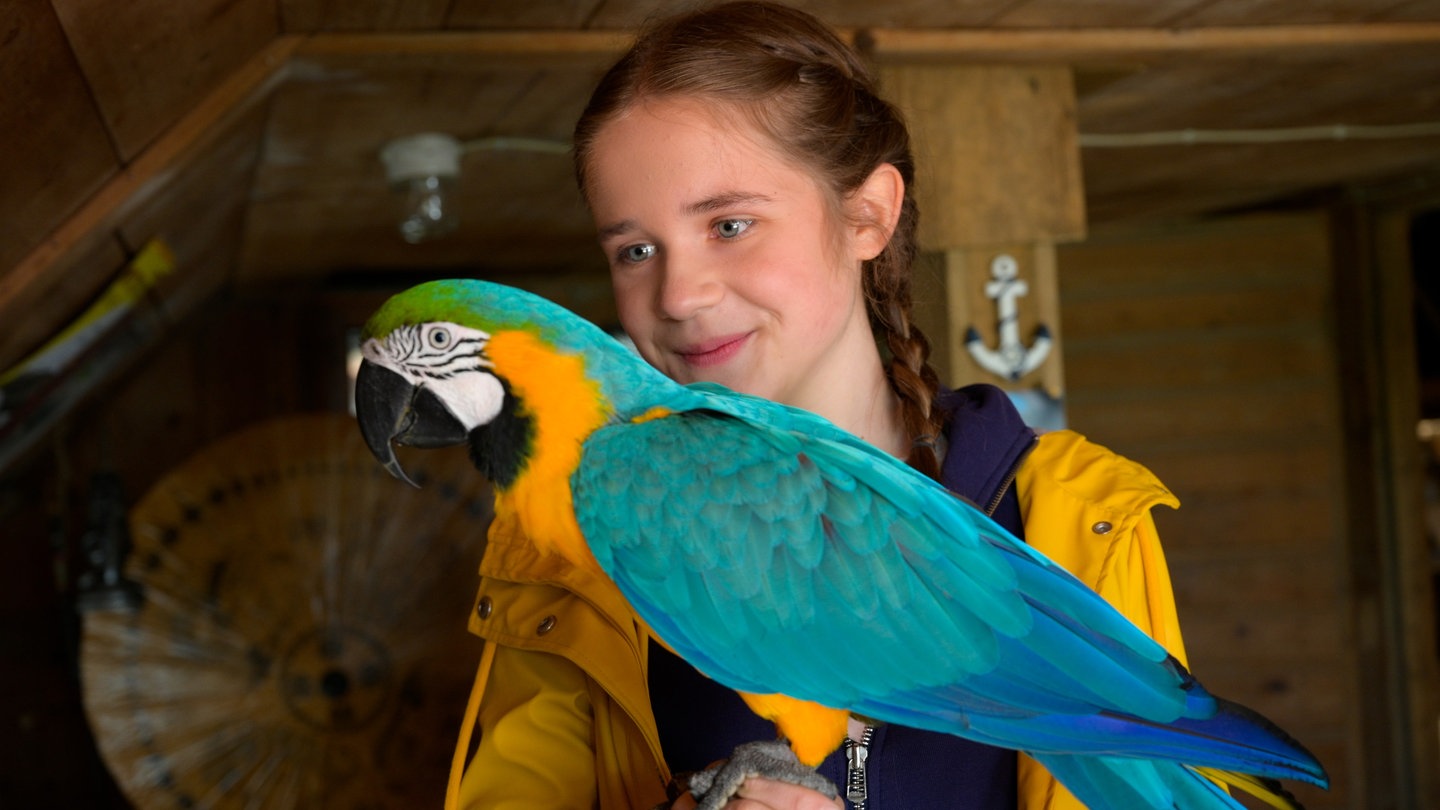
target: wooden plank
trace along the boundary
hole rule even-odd
[[[1237,279],[1216,278],[1215,284],[1224,288],[1156,291],[1139,289],[1118,290],[1107,298],[1096,286],[1084,287],[1077,283],[1066,287],[1067,303],[1064,325],[1068,339],[1083,346],[1086,340],[1102,341],[1117,334],[1151,336],[1198,332],[1213,334],[1227,329],[1260,328],[1271,330],[1314,331],[1314,316],[1329,302],[1324,284],[1277,282],[1267,286],[1254,285],[1238,288]]]
[[[1366,24],[1223,27],[1191,29],[1118,28],[970,29],[931,29],[863,26],[856,29],[838,28],[844,37],[861,39],[864,49],[883,64],[936,61],[952,64],[1032,63],[1046,65],[1069,64],[1112,64],[1168,56],[1265,56],[1272,59],[1285,54],[1315,55],[1364,48],[1408,46],[1427,47],[1440,42],[1440,22],[1364,23]],[[579,55],[616,57],[630,43],[634,34],[628,30],[485,31],[400,34],[317,33],[305,48],[304,54],[391,54],[436,53],[564,58]]]
[[[1112,389],[1164,395],[1229,386],[1268,386],[1284,380],[1287,384],[1332,384],[1335,376],[1333,351],[1324,334],[1315,329],[1284,328],[1224,328],[1091,339],[1072,337],[1067,341],[1065,362],[1073,375],[1086,379],[1113,379]]]
[[[964,0],[960,2],[936,2],[932,0],[888,0],[882,4],[870,0],[797,0],[792,4],[815,15],[830,25],[843,28],[908,27],[977,27],[986,25],[1011,4],[1015,0]],[[653,13],[657,4],[650,0],[607,0],[596,25],[624,24],[639,19],[646,12]],[[612,12],[611,6],[620,6],[619,13]]]
[[[414,246],[402,242],[395,230],[395,217],[388,205],[379,209],[357,208],[336,197],[321,199],[278,200],[253,203],[247,217],[245,247],[241,262],[240,282],[250,284],[344,272],[372,274],[381,277],[396,272],[427,268],[424,272],[466,275],[506,272],[608,272],[605,259],[595,243],[593,228],[520,229],[486,218],[484,200],[463,206],[459,230],[443,239]],[[310,229],[294,225],[317,213],[321,214]],[[358,225],[343,227],[345,217],[353,214]]]
[[[1377,15],[1377,7],[1403,5],[1395,0],[1296,0],[1244,0],[1239,2],[1201,3],[1175,16],[1170,23],[1181,26],[1203,26],[1358,23],[1367,21]]]
[[[1162,3],[1151,0],[1088,0],[1082,4],[1065,0],[1023,0],[989,21],[992,26],[1007,28],[1084,28],[1111,27],[1115,28],[1164,27],[1172,20],[1198,6],[1208,5],[1212,0],[1172,0]]]
[[[318,31],[343,31],[366,30],[395,31],[443,28],[448,0],[372,0],[368,2],[350,2],[346,0],[279,0],[281,23],[284,33],[306,33]]]
[[[885,62],[931,61],[986,63],[1018,61],[1065,64],[1156,58],[1168,55],[1221,55],[1264,54],[1269,57],[1290,53],[1323,53],[1370,46],[1432,45],[1440,41],[1440,22],[1376,23],[1361,24],[1241,26],[1202,28],[1082,28],[935,30],[878,28],[865,31],[865,40],[877,58]]]
[[[654,4],[647,2],[608,2],[604,0],[532,0],[522,3],[496,3],[491,0],[455,0],[447,13],[446,27],[452,29],[500,29],[563,30],[595,27],[596,14],[605,14],[605,22],[598,27],[611,28],[628,28],[643,23],[645,15],[655,13]],[[624,22],[617,25],[617,14]]]
[[[972,246],[1059,241],[1082,238],[1085,228],[1084,200],[1075,138],[1073,85],[1068,68],[907,65],[881,68],[882,92],[905,114],[912,136],[917,168],[916,195],[921,212],[919,239],[926,250],[947,250]]]
[[[1081,132],[1092,135],[1120,130],[1130,133],[1207,129],[1240,130],[1284,126],[1383,125],[1440,119],[1440,100],[1433,92],[1434,77],[1440,69],[1440,48],[1415,46],[1355,47],[1303,58],[1282,52],[1264,59],[1193,59],[1126,76],[1081,99],[1079,110]],[[1356,139],[1184,146],[1147,146],[1107,149],[1081,145],[1092,221],[1105,222],[1137,215],[1163,217],[1183,206],[1214,209],[1263,201],[1304,188],[1317,188],[1424,170],[1434,164],[1436,138],[1422,136],[1379,140]],[[1185,106],[1154,104],[1152,98],[1185,97]]]
[[[90,250],[97,238],[102,239],[126,217],[163,193],[178,173],[233,121],[240,118],[263,98],[285,64],[296,40],[281,38],[237,72],[127,168],[101,188],[83,206],[0,278],[0,322],[11,322],[25,316],[33,297],[25,291],[65,266],[74,252]],[[89,296],[99,289],[114,267],[101,268],[85,281]],[[48,334],[58,323],[45,324],[41,331]]]
[[[1328,289],[1330,260],[1325,216],[1312,212],[1272,213],[1202,222],[1191,222],[1095,232],[1083,243],[1058,247],[1062,301],[1066,322],[1071,321],[1070,309],[1087,307],[1101,300],[1127,300],[1210,294],[1230,290],[1241,294],[1268,293],[1294,288],[1299,290]],[[1206,310],[1196,307],[1202,318]]]
[[[1402,0],[1392,4],[1390,8],[1375,13],[1371,18],[1377,21],[1433,21],[1440,18],[1440,0]]]
[[[1258,615],[1251,605],[1231,604],[1183,613],[1183,634],[1189,646],[1214,652],[1225,657],[1260,659],[1274,657],[1276,651],[1283,651],[1287,667],[1297,660],[1309,660],[1313,665],[1323,667],[1336,658],[1344,658],[1353,641],[1345,630],[1348,619],[1337,603],[1319,605],[1277,605]]]
[[[176,3],[171,0],[141,0],[114,4],[103,0],[52,0],[123,161],[129,162],[156,137],[181,118],[219,84],[267,46],[278,33],[273,0],[196,0]]]
[[[1162,442],[1173,436],[1183,436],[1192,441],[1214,441],[1237,436],[1264,438],[1277,432],[1304,431],[1329,432],[1335,430],[1337,405],[1334,399],[1334,387],[1328,382],[1263,385],[1231,385],[1219,391],[1185,389],[1168,396],[1126,392],[1110,394],[1077,385],[1080,376],[1071,368],[1067,409],[1070,425],[1105,444],[1124,442],[1136,447],[1148,442]]]
[[[308,37],[295,56],[304,59],[370,58],[375,59],[403,58],[435,60],[440,58],[475,60],[494,65],[547,64],[563,65],[578,60],[596,64],[606,64],[614,60],[632,41],[633,34],[620,31],[486,31],[466,32],[449,31],[425,33],[344,34],[322,33]]]
[[[1186,551],[1172,550],[1167,555],[1177,600],[1184,606],[1186,612],[1233,609],[1240,605],[1248,606],[1260,617],[1259,611],[1286,606],[1320,606],[1346,600],[1346,570],[1344,564],[1323,548],[1306,555],[1276,554],[1266,549],[1238,549],[1223,555],[1202,550]]]
[[[118,161],[79,68],[51,6],[44,2],[10,3],[0,21],[0,76],[5,76],[5,103],[0,105],[0,132],[4,133],[6,148],[0,151],[0,210],[7,212],[0,219],[0,269],[8,269],[38,243],[88,196],[118,169]]]
[[[1161,130],[1240,130],[1303,126],[1393,124],[1431,120],[1440,104],[1429,94],[1440,58],[1432,44],[1401,46],[1366,46],[1329,54],[1301,56],[1278,54],[1259,61],[1249,58],[1195,58],[1154,62],[1150,71],[1131,72],[1085,94],[1080,107],[1081,130],[1088,134]],[[1155,104],[1153,100],[1178,93],[1184,93],[1185,104]],[[1361,140],[1358,133],[1346,143]],[[1124,122],[1122,130],[1114,122]]]
[[[1219,149],[1203,147],[1181,148],[1148,154],[1143,160],[1114,153],[1103,160],[1092,158],[1096,150],[1085,150],[1085,175],[1096,178],[1088,189],[1087,210],[1092,225],[1153,222],[1191,216],[1199,212],[1282,204],[1285,199],[1344,186],[1362,186],[1430,175],[1436,164],[1434,145],[1420,139],[1409,145],[1399,142],[1375,142],[1328,145],[1299,145]],[[1155,166],[1189,164],[1186,171],[1129,171],[1138,165]],[[1273,167],[1274,174],[1256,171],[1257,166]]]
[[[1336,462],[1336,442],[1327,443],[1295,432],[1270,438],[1264,442],[1232,441],[1199,451],[1187,448],[1173,450],[1151,449],[1145,454],[1144,463],[1163,478],[1166,484],[1179,495],[1187,507],[1193,498],[1205,499],[1212,506],[1226,499],[1244,499],[1251,502],[1266,498],[1313,498],[1332,493],[1339,483],[1340,468]],[[1190,516],[1207,510],[1188,510]]]
[[[1262,545],[1276,554],[1303,555],[1331,545],[1342,524],[1342,505],[1333,498],[1333,471],[1322,471],[1318,477],[1329,485],[1320,492],[1291,491],[1276,493],[1261,492],[1252,494],[1216,493],[1187,489],[1173,477],[1161,473],[1161,478],[1178,494],[1182,507],[1174,517],[1163,511],[1157,518],[1167,550],[1172,553],[1224,553]]]

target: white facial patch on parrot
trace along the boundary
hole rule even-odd
[[[364,359],[399,374],[414,385],[424,387],[433,393],[468,430],[489,422],[500,412],[506,394],[499,379],[488,370],[494,366],[482,353],[491,335],[479,330],[447,322],[401,326],[382,338],[368,339],[361,348]]]

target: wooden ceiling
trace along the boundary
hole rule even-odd
[[[512,149],[476,150],[465,155],[460,188],[461,230],[440,242],[415,246],[400,241],[378,152],[390,138],[438,130],[464,139],[529,138],[563,144],[594,80],[645,16],[675,5],[643,0],[164,0],[17,0],[1,23],[0,73],[7,88],[0,124],[7,147],[0,160],[0,369],[64,323],[148,239],[161,235],[175,248],[181,271],[168,294],[173,302],[199,299],[223,285],[312,279],[342,273],[423,270],[566,272],[598,267],[599,257],[564,154]],[[1091,228],[1264,205],[1332,189],[1440,182],[1440,3],[1436,0],[813,0],[799,3],[871,47],[875,60],[1069,64],[1074,68],[1086,203]],[[1201,130],[1199,144],[1135,144],[1144,133]],[[1206,143],[1204,132],[1249,130],[1238,142]]]

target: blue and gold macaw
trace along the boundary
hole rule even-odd
[[[535,544],[610,576],[657,638],[710,678],[742,693],[750,707],[773,721],[802,764],[815,765],[842,742],[849,714],[952,734],[1028,752],[1092,808],[1240,807],[1216,780],[1270,792],[1270,781],[1287,777],[1326,786],[1325,770],[1305,749],[1256,713],[1210,694],[1174,658],[1084,585],[937,483],[813,414],[707,385],[677,385],[595,326],[547,301],[500,284],[463,280],[425,283],[389,299],[365,327],[355,405],[366,444],[394,475],[405,478],[391,444],[431,447],[468,444],[474,463],[496,486],[496,514],[512,514]]]

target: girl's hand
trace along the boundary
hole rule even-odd
[[[832,799],[817,791],[790,783],[758,777],[752,777],[744,782],[731,800],[723,806],[723,810],[837,810],[844,810],[843,800],[839,798]],[[692,795],[687,793],[676,800],[671,810],[694,810],[696,803]]]

